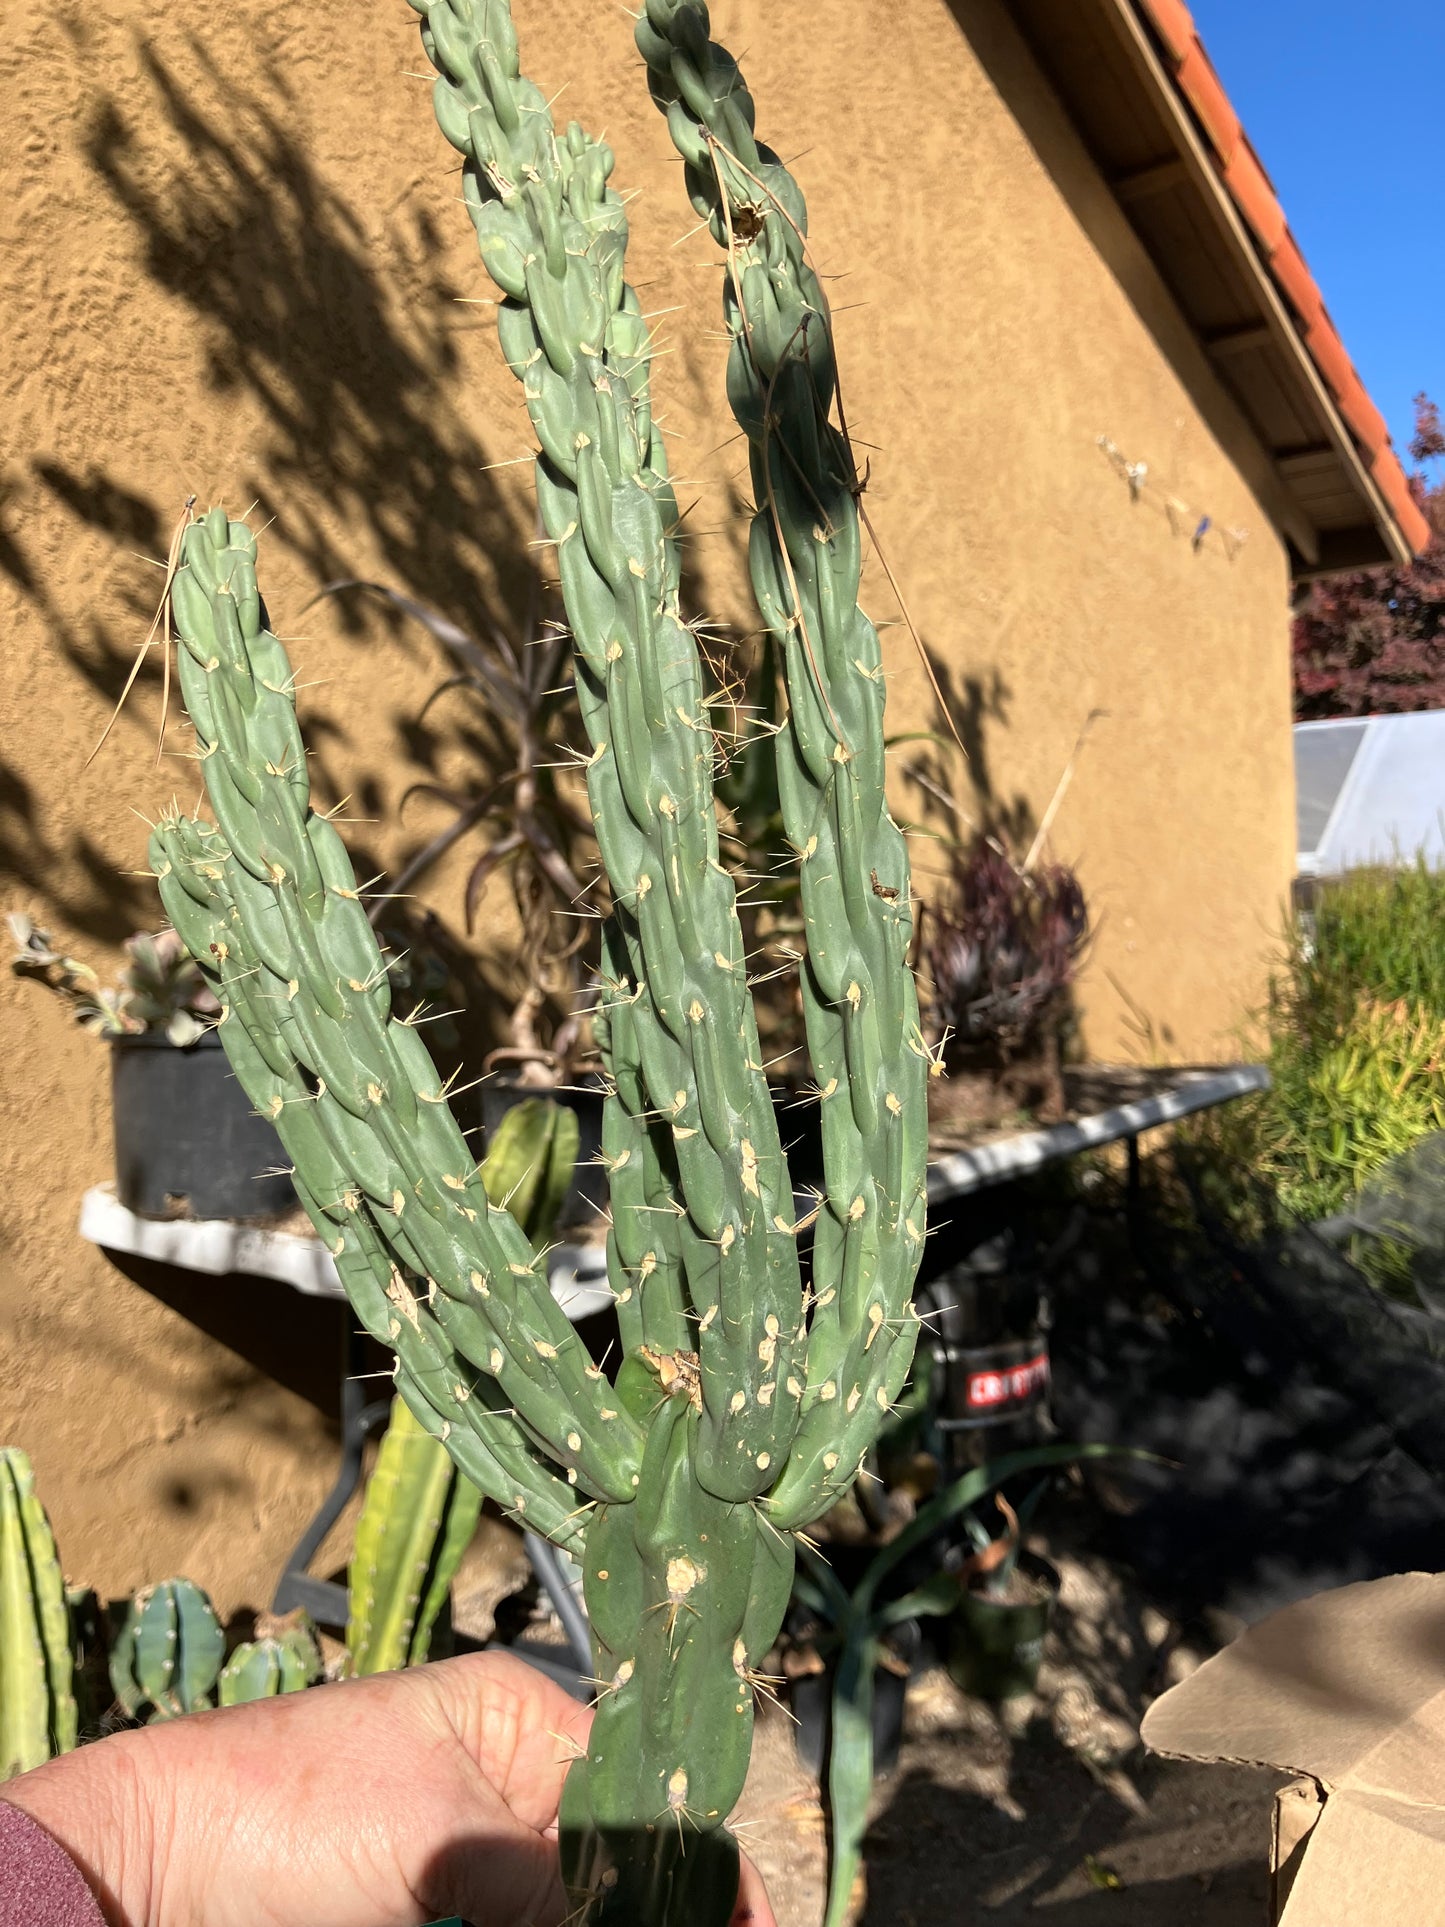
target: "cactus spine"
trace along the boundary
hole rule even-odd
[[[210,1707],[224,1657],[224,1637],[208,1596],[190,1581],[182,1578],[162,1582],[136,1593],[110,1655],[110,1681],[123,1711],[133,1719],[148,1707],[148,1723],[156,1723]]]
[[[50,1525],[36,1491],[32,1465],[23,1450],[0,1448],[0,1783],[74,1747],[78,1736],[70,1626],[61,1570]]]
[[[591,1362],[553,1303],[522,1226],[488,1199],[420,1039],[390,1016],[386,974],[335,829],[312,812],[289,663],[263,619],[251,532],[216,509],[186,531],[174,593],[182,685],[217,825],[167,818],[151,843],[165,905],[226,1006],[221,1032],[243,1087],[280,1132],[306,1203],[365,1325],[397,1348],[400,1395],[474,1482],[581,1559],[602,1692],[588,1753],[569,1778],[563,1817],[567,1875],[588,1919],[707,1927],[730,1916],[737,1854],[723,1826],[747,1772],[755,1669],[780,1627],[793,1573],[790,1536],[844,1490],[906,1372],[917,1327],[907,1298],[922,1241],[923,1051],[907,970],[908,878],[901,842],[882,805],[882,688],[876,635],[857,610],[857,530],[845,444],[827,424],[833,376],[825,306],[766,210],[757,215],[781,273],[773,362],[737,363],[768,509],[753,532],[754,572],[788,670],[792,716],[777,753],[787,821],[801,861],[809,931],[809,1042],[828,1142],[828,1189],[809,1300],[802,1292],[793,1196],[762,1066],[732,883],[718,856],[709,725],[697,644],[678,607],[677,509],[650,403],[647,328],[623,271],[627,228],[608,149],[573,124],[559,138],[539,92],[522,78],[506,0],[412,0],[437,69],[437,121],[463,157],[463,194],[502,300],[498,329],[540,442],[536,484],[576,643],[576,690],[592,744],[587,786],[614,905],[604,927],[603,1046],[613,1081],[603,1129],[612,1200],[609,1265],[625,1349],[614,1387]],[[686,5],[648,14],[679,89],[710,70],[705,11]],[[781,408],[802,479],[782,478],[770,423]],[[802,201],[781,173],[771,187],[802,229]],[[728,147],[775,166],[727,122]]]

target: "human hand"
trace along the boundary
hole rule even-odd
[[[484,1653],[170,1721],[88,1745],[6,1785],[3,1795],[42,1823],[83,1869],[113,1927],[413,1927],[452,1914],[483,1927],[558,1927],[569,1911],[557,1864],[557,1808],[566,1771],[585,1744],[592,1714],[533,1668],[505,1653]],[[734,1927],[777,1927],[756,1871],[745,1863]]]

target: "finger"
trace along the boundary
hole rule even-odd
[[[555,1823],[562,1785],[570,1764],[584,1752],[593,1713],[538,1670],[510,1654],[492,1651],[431,1664],[424,1673],[452,1730],[483,1775],[521,1822],[540,1831]]]
[[[562,1882],[557,1844],[520,1826],[501,1839],[481,1833],[456,1838],[440,1851],[418,1885],[431,1918],[458,1917],[475,1927],[515,1927],[523,1921],[530,1927],[560,1927],[571,1911]]]
[[[777,1927],[777,1921],[768,1898],[761,1873],[746,1855],[740,1857],[739,1893],[730,1927]]]

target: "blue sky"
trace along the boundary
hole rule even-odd
[[[1403,454],[1412,426],[1411,397],[1423,387],[1445,408],[1445,176],[1440,128],[1445,104],[1445,3],[1435,0],[1190,0],[1196,26],[1267,169],[1346,346]]]

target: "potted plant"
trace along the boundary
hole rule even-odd
[[[16,946],[12,970],[42,983],[68,1002],[77,1021],[111,1045],[111,1085],[117,1198],[129,1209],[146,1217],[249,1218],[279,1215],[295,1207],[290,1176],[279,1164],[271,1121],[257,1115],[233,1074],[216,1029],[220,1007],[174,929],[132,936],[124,945],[125,961],[114,983],[105,983],[92,965],[56,950],[50,935],[23,913],[6,918]]]
[[[974,1549],[953,1567],[960,1589],[952,1620],[948,1669],[956,1684],[975,1697],[994,1702],[1027,1694],[1035,1690],[1045,1640],[1060,1587],[1059,1574],[1049,1561],[1025,1549],[1023,1537],[1047,1482],[1038,1483],[1015,1511],[1001,1491],[993,1496],[1005,1523],[1003,1532],[994,1538],[974,1509],[964,1514],[963,1524]]]
[[[1062,1066],[1072,987],[1089,935],[1088,910],[1077,876],[1067,865],[1016,862],[999,838],[981,829],[965,841],[954,841],[944,897],[929,907],[929,927],[922,945],[926,976],[932,981],[934,1032],[948,1076],[930,1084],[930,1121],[943,1139],[1021,1112],[1042,1122],[1055,1121],[1064,1113]]]

